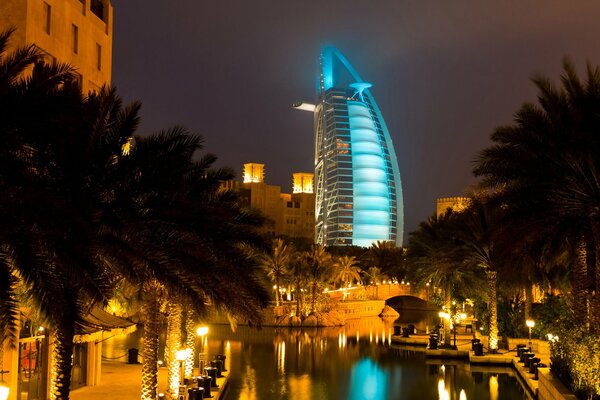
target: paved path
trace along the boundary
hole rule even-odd
[[[83,387],[72,391],[70,395],[71,400],[139,400],[141,395],[141,364],[132,365],[116,361],[103,361],[102,366],[101,381],[99,385]],[[158,377],[159,379],[159,392],[165,392],[167,385],[167,372],[166,368],[160,368]],[[222,389],[223,387],[224,377],[216,380]],[[220,395],[213,391],[213,395],[217,395],[212,400],[218,400]]]

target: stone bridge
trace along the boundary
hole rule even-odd
[[[384,300],[391,305],[393,304],[401,307],[405,306],[409,308],[423,308],[429,302],[430,298],[429,287],[418,289],[413,285],[399,283],[395,284],[388,284],[370,285],[362,287],[356,287],[350,288],[345,291],[341,290],[330,291],[329,294],[333,299],[341,299],[345,292],[349,300],[355,299],[358,292],[364,290],[367,298],[374,300]]]
[[[384,300],[388,300],[397,297],[413,297],[418,298],[424,301],[429,301],[429,296],[428,287],[422,289],[418,289],[413,285],[399,283],[397,284],[388,284],[370,285],[366,287],[367,293],[375,299]]]

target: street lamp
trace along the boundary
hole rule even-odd
[[[2,379],[4,378],[0,378],[0,400],[7,400],[9,395],[10,389],[9,385]],[[8,373],[8,371],[0,371],[3,376],[4,373]]]
[[[183,364],[185,360],[189,357],[191,350],[192,349],[187,348],[186,349],[182,349],[177,351],[176,354],[176,360],[180,362],[180,384],[183,385],[184,383],[184,377]]]
[[[535,326],[535,322],[532,320],[528,320],[530,319],[526,320],[526,326],[528,327],[529,333],[529,345],[531,348],[532,343],[531,338],[531,329]]]
[[[446,322],[448,325],[450,322],[450,313],[449,313],[445,311],[440,311],[438,314],[438,315],[442,320],[442,329],[443,335],[442,339],[444,342],[444,344],[446,340],[445,335],[445,326]]]
[[[10,372],[11,371],[4,370],[2,365],[1,367],[0,365],[0,400],[7,400],[9,395],[10,390],[10,386],[4,381],[4,374],[6,374]],[[0,343],[0,346],[3,346],[3,343]],[[0,360],[1,363],[4,360]]]
[[[208,334],[209,330],[210,329],[206,326],[201,326],[196,329],[196,333],[200,338],[199,359],[199,375],[203,375],[205,357],[204,350],[204,337]]]

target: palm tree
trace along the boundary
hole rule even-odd
[[[276,306],[279,306],[281,301],[281,295],[280,290],[282,281],[287,277],[287,272],[293,252],[293,248],[289,246],[281,239],[274,239],[271,251],[259,255],[257,259],[260,266],[266,271],[267,275],[271,280],[274,283],[276,295]]]
[[[360,274],[361,270],[355,257],[342,256],[333,264],[334,270],[333,274],[333,278],[334,282],[341,282],[343,286],[345,294],[347,289],[353,281],[360,282]]]
[[[537,77],[533,80],[539,92],[537,106],[526,102],[516,114],[515,125],[497,128],[491,137],[494,145],[481,152],[475,163],[474,173],[483,177],[486,185],[499,188],[498,197],[517,216],[528,213],[535,218],[536,226],[557,226],[556,232],[566,238],[575,255],[572,272],[573,311],[579,321],[597,331],[600,327],[600,321],[589,322],[589,317],[600,315],[600,258],[598,249],[600,245],[600,181],[598,174],[600,170],[599,142],[595,133],[600,125],[600,117],[597,111],[600,104],[600,68],[588,65],[585,83],[579,79],[572,64],[566,59],[563,63],[564,71],[561,79],[562,87],[556,88],[547,78]],[[595,294],[592,311],[587,305],[589,295],[593,290]],[[595,271],[595,277],[589,277],[591,271]]]
[[[333,262],[331,256],[322,245],[313,245],[310,251],[306,256],[305,261],[307,269],[307,277],[311,295],[311,313],[316,313],[316,302],[318,290],[326,281],[328,281],[331,275]]]
[[[409,269],[409,275],[419,286],[430,285],[442,289],[445,309],[450,310],[454,291],[458,291],[461,277],[465,272],[460,261],[455,255],[456,251],[456,244],[454,236],[454,215],[452,211],[448,211],[440,216],[435,214],[429,217],[427,221],[421,222],[417,230],[409,234],[409,239],[407,255],[407,265]],[[444,345],[450,346],[450,329],[449,320],[442,320]]]
[[[182,344],[182,337],[181,333],[182,323],[182,306],[176,302],[172,301],[168,304],[167,316],[167,337],[165,349],[165,363],[167,367],[168,374],[167,381],[168,390],[167,391],[170,399],[176,400],[181,379],[180,370],[181,370],[177,356],[177,352],[181,350]]]
[[[119,223],[109,228],[116,252],[132,253],[130,269],[123,272],[128,279],[142,283],[155,278],[168,289],[169,302],[184,298],[200,316],[204,312],[207,299],[234,315],[243,317],[253,324],[261,322],[258,310],[267,299],[264,287],[260,284],[246,245],[263,246],[262,240],[256,232],[263,220],[254,213],[241,208],[240,203],[234,194],[220,189],[219,182],[232,176],[228,170],[209,170],[215,158],[211,156],[193,162],[194,153],[200,148],[201,139],[178,128],[147,138],[137,137],[128,157],[119,162],[123,166],[123,174],[129,174],[123,185],[127,190],[115,193],[114,200],[120,218],[112,218]],[[144,399],[155,396],[153,366],[148,366],[143,377]],[[159,331],[150,331],[147,335],[157,337]],[[152,348],[148,351],[156,352],[158,348]],[[150,298],[155,308],[158,304]],[[153,354],[149,360],[157,358]],[[145,256],[138,260],[140,254]]]
[[[302,316],[303,302],[303,292],[305,284],[307,280],[308,266],[307,258],[308,252],[295,252],[292,256],[289,263],[287,272],[294,287],[296,304],[295,316],[300,317]]]
[[[379,267],[389,276],[400,279],[404,278],[405,272],[403,269],[403,252],[402,248],[397,247],[393,241],[375,241],[367,250],[366,257],[367,265]]]
[[[48,327],[54,342],[51,370],[50,391],[52,398],[67,399],[69,395],[73,338],[78,327],[84,324],[83,316],[94,304],[104,302],[110,292],[111,279],[105,272],[105,265],[98,259],[95,250],[97,244],[88,201],[80,197],[86,187],[80,175],[65,162],[66,142],[76,134],[81,125],[82,100],[80,91],[74,84],[73,69],[63,64],[54,63],[50,65],[42,63],[44,54],[33,45],[18,49],[11,54],[5,52],[12,31],[0,33],[0,188],[3,194],[0,198],[0,219],[4,228],[0,234],[0,268],[2,277],[0,317],[3,332],[1,342],[7,339],[14,343],[19,303],[15,285],[22,285]]]
[[[502,269],[504,263],[502,244],[508,242],[501,237],[505,233],[502,221],[503,213],[501,208],[490,204],[484,197],[473,198],[469,207],[458,214],[455,225],[456,229],[455,233],[460,257],[471,266],[482,270],[485,274],[487,282],[487,289],[489,320],[489,352],[496,352],[498,348],[498,317],[497,309],[498,271]]]

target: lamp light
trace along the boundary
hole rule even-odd
[[[196,329],[196,334],[201,337],[206,335],[207,333],[208,335],[208,330],[209,330],[207,326],[201,326]]]
[[[176,360],[181,362],[186,360],[190,352],[190,349],[186,348],[187,349],[178,350],[176,353]]]
[[[10,386],[4,381],[3,377],[5,373],[9,373],[9,371],[6,371],[1,368],[0,369],[0,400],[7,400],[10,392]]]
[[[535,326],[535,322],[532,320],[528,320],[530,319],[526,320],[526,327],[527,325],[529,332],[528,334],[529,338],[529,342],[528,344],[531,348],[532,343],[531,338],[531,329]]]
[[[535,321],[531,320],[526,320],[526,326],[530,328],[533,328],[535,325]]]

